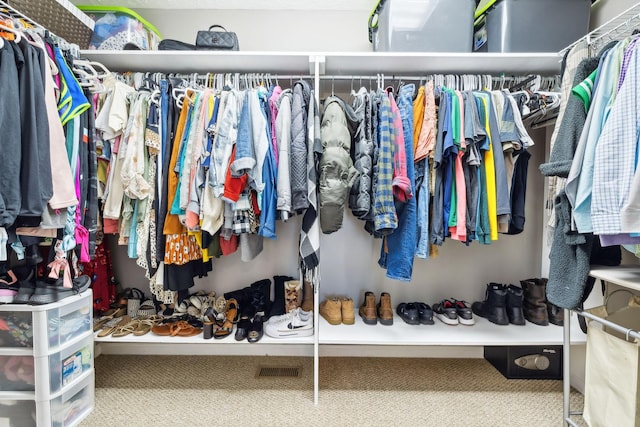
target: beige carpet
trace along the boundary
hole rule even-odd
[[[560,426],[562,421],[562,385],[560,381],[536,380],[507,380],[486,361],[475,359],[399,359],[365,358],[322,358],[320,364],[320,398],[318,406],[313,405],[313,367],[311,358],[250,357],[115,356],[102,355],[96,361],[96,410],[80,425],[85,427],[142,426],[317,426],[438,426],[457,427],[490,426],[529,427]],[[255,378],[260,366],[283,366],[302,366],[300,378]],[[582,407],[582,396],[574,391],[572,398],[573,409]]]

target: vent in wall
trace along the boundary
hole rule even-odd
[[[297,366],[292,367],[288,366],[260,366],[257,374],[257,378],[269,378],[278,377],[299,378],[303,367]]]

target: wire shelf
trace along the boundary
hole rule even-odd
[[[577,44],[586,41],[592,52],[596,51],[607,42],[621,39],[632,34],[632,32],[640,26],[640,1],[607,22],[570,45],[559,53],[563,54]]]
[[[92,19],[82,12],[67,0],[5,0],[0,2],[0,6],[7,6],[11,9],[19,13],[27,20],[40,27],[47,29],[52,33],[70,43],[77,44],[81,49],[88,48],[95,23]]]

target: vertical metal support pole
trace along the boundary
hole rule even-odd
[[[569,426],[568,420],[570,416],[570,384],[571,366],[570,359],[571,341],[570,337],[571,319],[571,310],[564,308],[563,342],[563,421],[562,425]]]
[[[314,295],[314,314],[313,312],[314,320],[314,404],[317,405],[319,397],[319,290],[321,279],[318,278],[317,283],[314,287],[313,291]],[[317,106],[318,110],[320,108],[320,99],[319,95],[320,85],[320,80],[319,76],[320,72],[320,66],[318,58],[315,56],[311,56],[309,60],[314,62],[314,88]],[[320,112],[318,111],[315,113],[320,114]],[[318,273],[320,270],[318,267]]]

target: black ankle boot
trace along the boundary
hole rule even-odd
[[[491,283],[487,285],[485,300],[480,302],[473,302],[472,307],[473,313],[481,317],[487,318],[492,323],[500,325],[508,325],[509,321],[506,308],[507,292],[506,288],[504,285],[496,283]]]
[[[294,279],[289,276],[274,276],[274,300],[269,313],[269,317],[284,315],[285,313],[285,282]]]
[[[525,325],[525,320],[523,310],[523,302],[524,298],[523,291],[521,288],[514,285],[510,285],[506,288],[507,292],[506,306],[509,323],[517,325]]]
[[[546,279],[529,279],[527,280],[522,280],[521,283],[524,295],[523,308],[525,319],[535,324],[542,326],[547,326],[549,322],[546,301]]]

